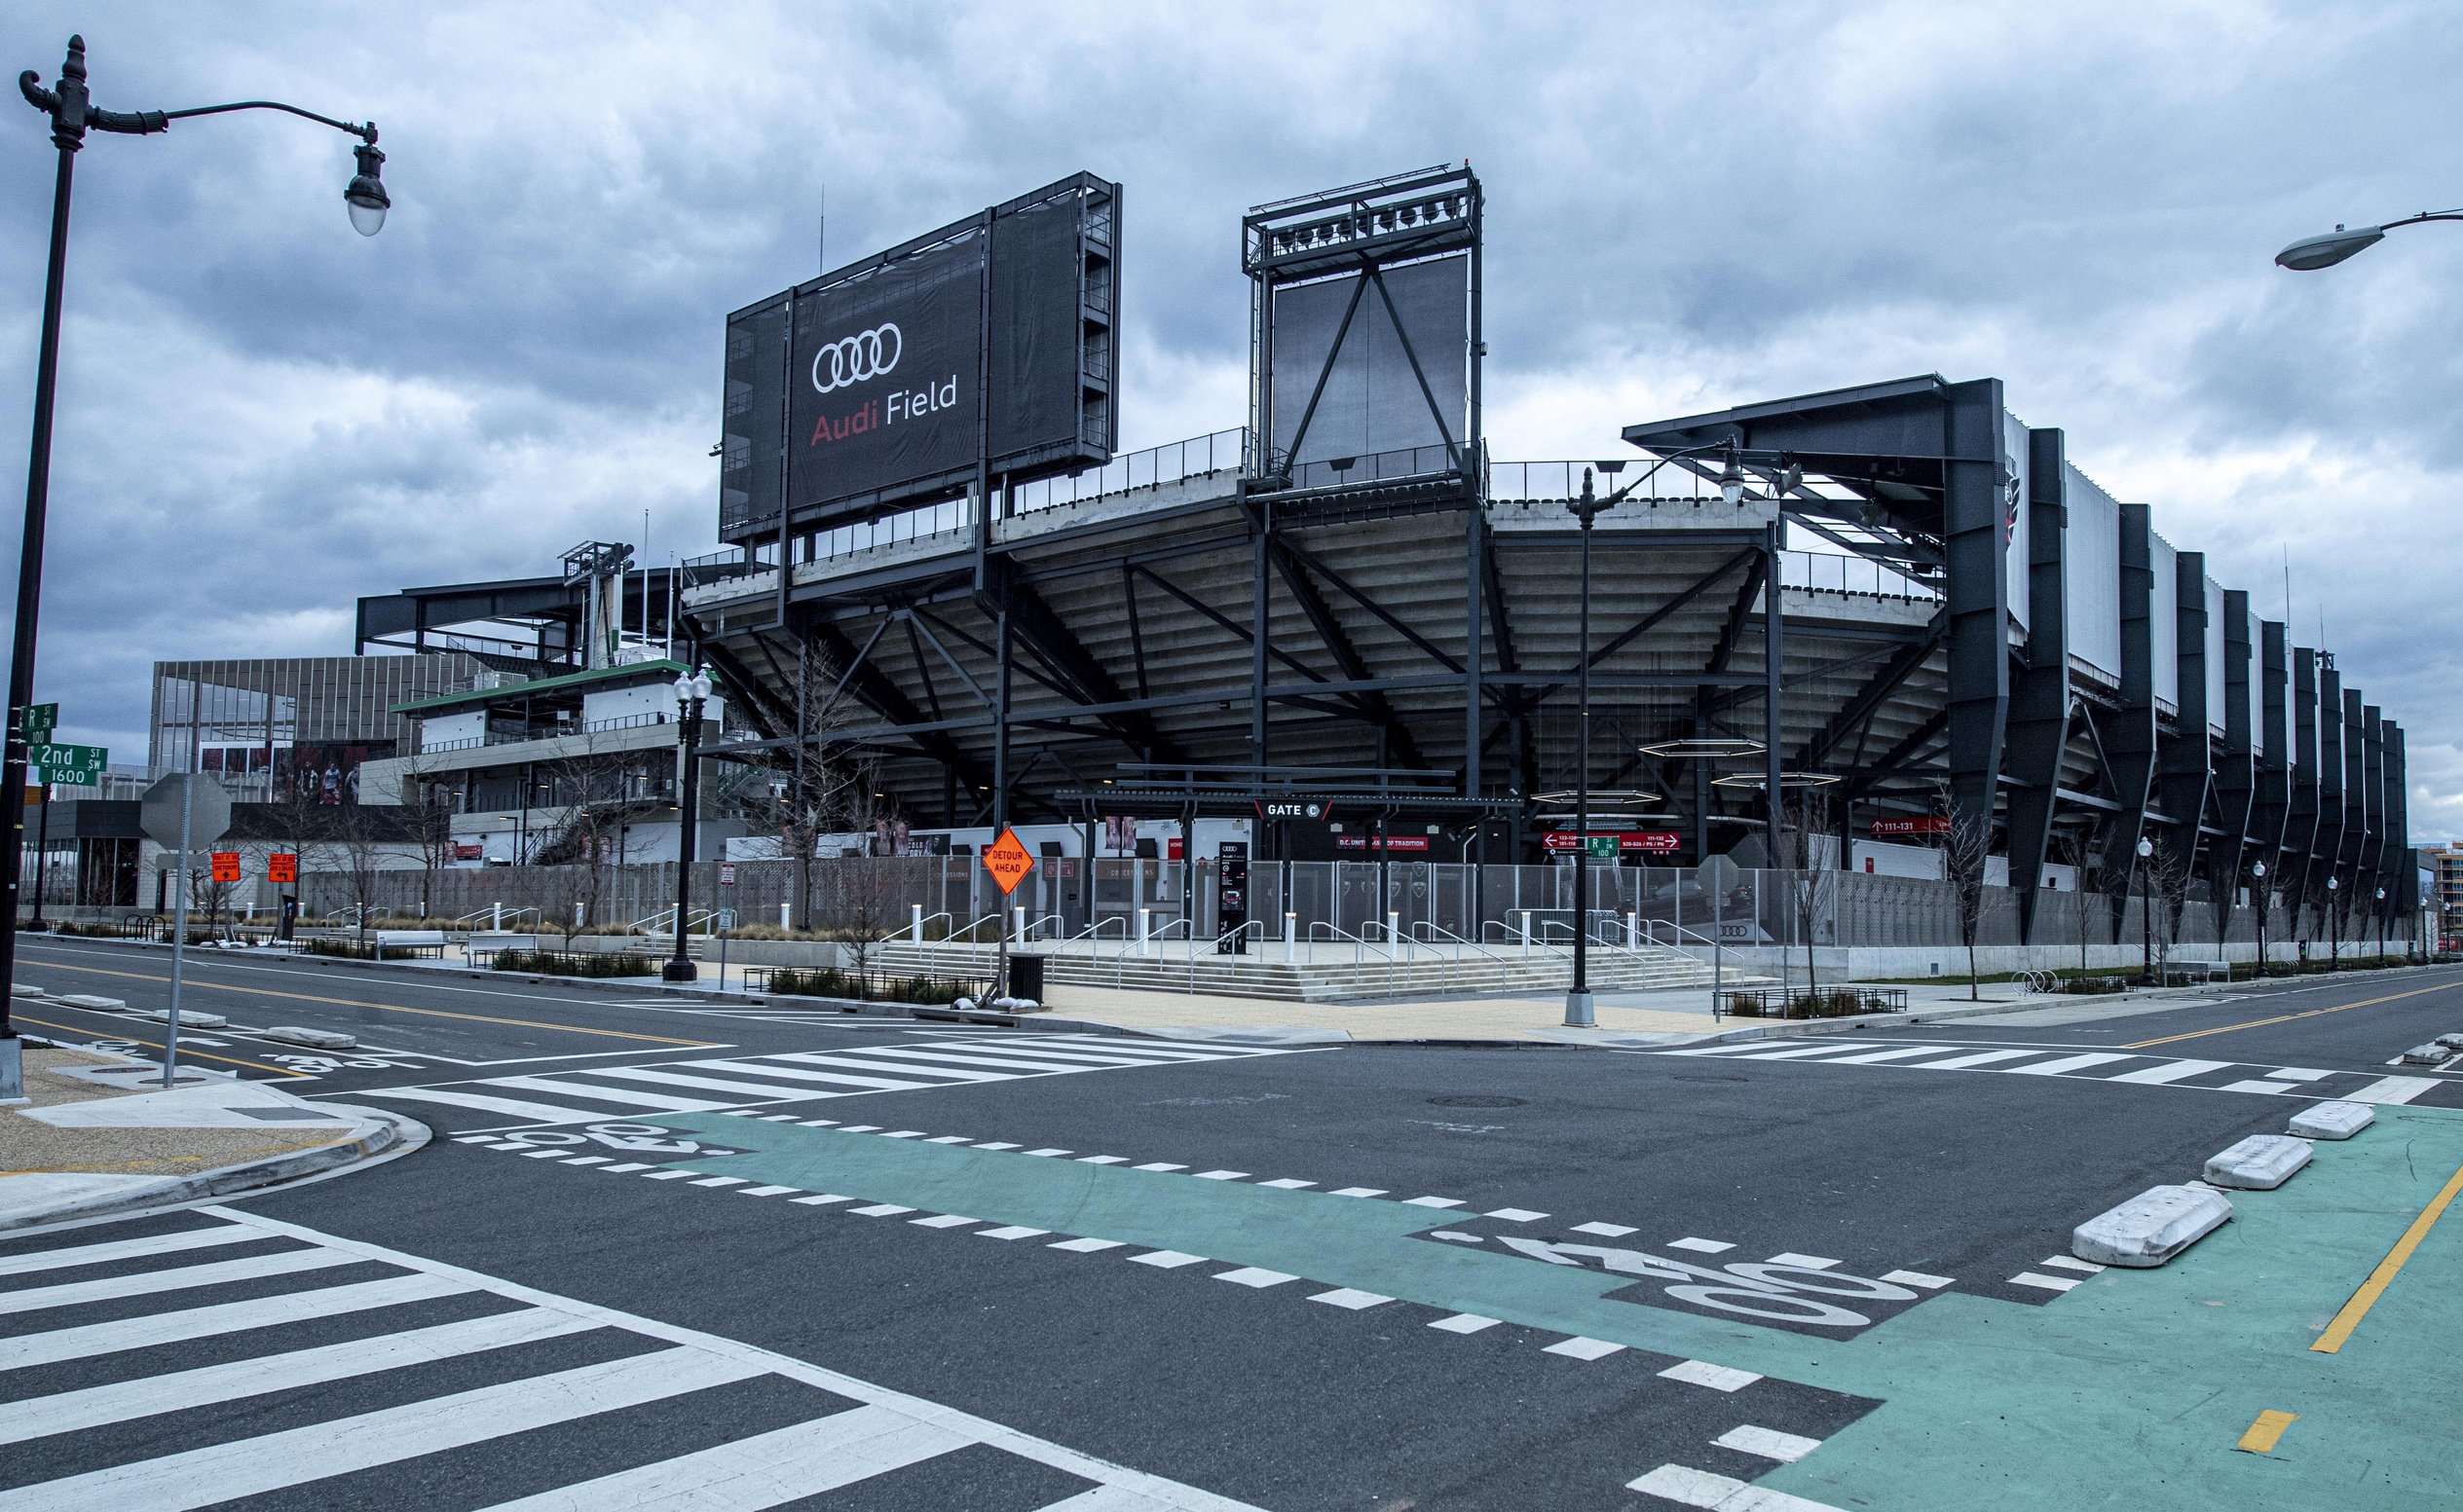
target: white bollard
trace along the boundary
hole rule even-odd
[[[1626,913],[1625,922],[1626,946],[1628,950],[1638,949],[1639,942],[1638,930],[1638,910],[1631,910]]]
[[[1531,909],[1520,910],[1520,933],[1521,954],[1527,957],[1530,953],[1532,940],[1531,930]]]
[[[492,932],[503,933],[503,904],[499,902],[493,904],[492,911]]]
[[[1389,910],[1386,916],[1386,938],[1390,947],[1390,956],[1394,946],[1399,943],[1399,910]]]
[[[923,912],[920,904],[912,904],[911,908],[910,931],[911,943],[920,945],[923,941]]]
[[[577,928],[580,927],[584,920],[584,903],[577,902],[574,907],[574,923]]]
[[[1286,911],[1283,916],[1283,940],[1287,965],[1295,962],[1296,914],[1292,911]]]
[[[1139,907],[1137,911],[1137,934],[1138,953],[1141,956],[1148,956],[1152,954],[1150,932],[1150,922],[1151,908]]]
[[[1026,914],[1026,909],[1023,906],[1013,907],[1015,943],[1021,947],[1028,943]]]
[[[779,905],[779,926],[783,932],[792,930],[792,918],[791,904],[783,901]]]

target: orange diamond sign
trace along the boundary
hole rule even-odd
[[[1006,896],[1010,895],[1034,867],[1034,859],[1012,830],[1004,829],[997,840],[984,853],[983,864]]]

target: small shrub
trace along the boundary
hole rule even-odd
[[[657,975],[658,963],[649,955],[617,953],[577,953],[504,950],[496,952],[490,960],[493,970],[535,975],[596,978],[629,977]]]
[[[766,989],[770,994],[859,999],[867,997],[861,977],[831,968],[799,969],[781,968],[768,975]]]

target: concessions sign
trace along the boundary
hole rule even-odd
[[[1624,854],[1675,854],[1682,846],[1681,834],[1674,831],[1616,831],[1614,835],[1618,850]],[[1568,830],[1550,830],[1544,833],[1544,847],[1549,854],[1570,854],[1582,848],[1577,832]],[[1606,831],[1591,831],[1593,842],[1607,836]]]
[[[1949,834],[1953,824],[1948,816],[1927,816],[1877,819],[1872,823],[1871,831],[1875,838]]]

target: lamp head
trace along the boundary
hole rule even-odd
[[[2253,864],[2253,876],[2262,880],[2267,873],[2267,868],[2264,863],[2260,861]]]
[[[383,226],[390,204],[390,197],[381,180],[382,166],[386,155],[374,144],[374,129],[370,126],[370,139],[355,149],[357,172],[347,187],[345,197],[352,225],[362,237],[374,237]]]
[[[2151,839],[2142,836],[2137,843],[2136,850],[2139,857],[2145,859],[2151,857],[2154,849]]]
[[[2338,223],[2332,233],[2306,238],[2290,244],[2277,254],[2275,260],[2278,265],[2292,271],[2314,271],[2338,264],[2382,240],[2383,229],[2374,225],[2348,229]]]
[[[1739,458],[1735,451],[1731,449],[1719,479],[1719,488],[1723,502],[1732,508],[1739,503],[1744,490],[1745,480]]]

